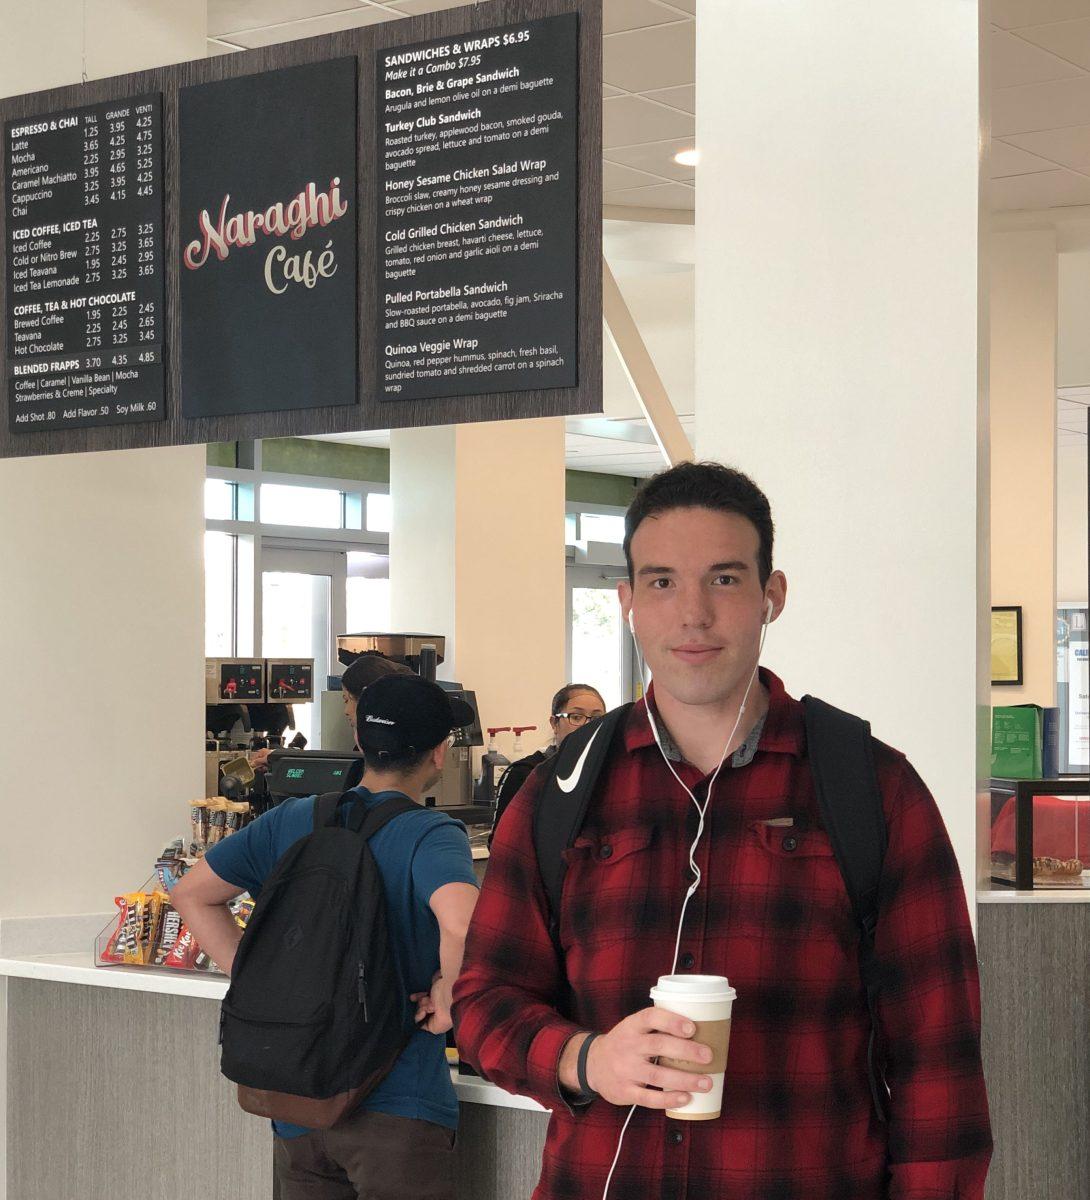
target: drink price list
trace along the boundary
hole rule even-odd
[[[478,34],[450,37],[381,52],[378,72],[380,293],[379,300],[379,397],[389,401],[576,386],[577,378],[578,16],[566,14]]]
[[[159,420],[165,416],[163,349],[164,308],[161,98],[157,95],[112,101],[8,123],[4,135],[4,172],[7,242],[7,389],[10,427],[13,433]]]

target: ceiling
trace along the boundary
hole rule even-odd
[[[991,43],[991,207],[994,211],[1033,210],[1090,204],[1090,0],[993,0]]]
[[[695,146],[695,0],[604,0],[603,195],[604,204],[692,211],[695,199],[694,170],[673,162],[675,153]],[[388,21],[464,4],[467,0],[208,0],[208,53],[221,54]]]

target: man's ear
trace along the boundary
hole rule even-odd
[[[633,595],[631,583],[627,579],[623,579],[618,582],[617,591],[623,619],[627,624],[629,612],[631,608]]]
[[[432,757],[435,768],[440,771],[443,769],[449,748],[448,742],[445,738],[432,752]]]

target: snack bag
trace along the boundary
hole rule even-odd
[[[181,915],[168,900],[164,907],[161,920],[159,937],[152,958],[153,965],[161,967],[168,964],[166,960],[177,944],[183,926]]]
[[[207,846],[212,846],[218,843],[224,835],[226,826],[228,801],[224,798],[218,797],[207,801],[208,823]]]
[[[123,963],[124,959],[124,948],[129,921],[130,894],[114,897],[114,902],[119,911],[116,926],[107,942],[107,946],[102,956],[104,961],[112,963]]]
[[[203,855],[208,840],[209,824],[208,801],[203,799],[193,801],[191,808],[191,853],[197,856]]]
[[[164,965],[169,968],[187,970],[197,969],[197,959],[202,953],[188,926],[181,924],[177,938],[175,943],[165,958]]]
[[[122,952],[122,961],[127,964],[141,965],[146,961],[144,956],[150,931],[149,897],[143,892],[127,894],[128,910],[124,933],[124,943],[121,948]]]
[[[235,802],[227,801],[226,821],[223,836],[226,837],[238,831],[248,823],[250,811],[250,803],[243,801]]]

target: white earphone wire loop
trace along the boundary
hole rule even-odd
[[[742,721],[753,685],[758,677],[759,667],[772,614],[768,611],[773,602],[767,601],[757,657],[743,696],[734,725],[727,739],[718,764],[709,781],[703,806],[682,779],[664,749],[651,702],[647,694],[650,679],[645,679],[645,674],[650,675],[635,632],[633,616],[630,608],[628,620],[644,690],[645,706],[654,740],[666,766],[696,808],[699,817],[696,836],[689,850],[689,866],[695,878],[687,890],[680,914],[670,974],[676,973],[680,944],[688,903],[699,887],[702,880],[702,873],[694,858],[704,831],[705,817],[712,798],[714,786],[727,759],[728,753]],[[602,1200],[607,1200],[612,1179],[619,1160],[626,1132],[637,1107],[632,1105],[620,1132],[616,1150],[602,1194]]]

